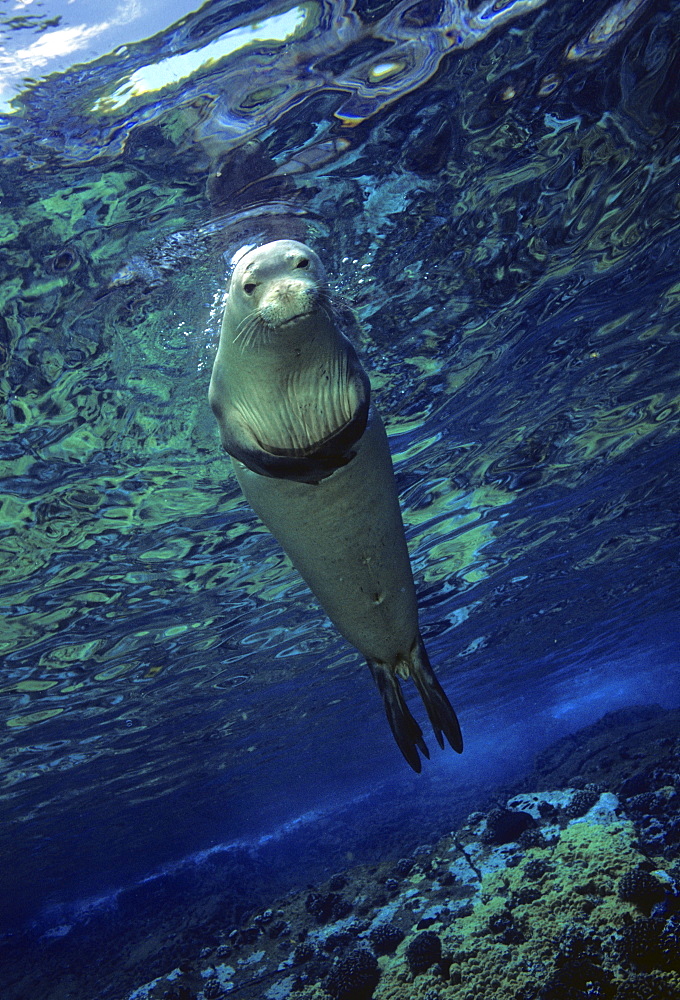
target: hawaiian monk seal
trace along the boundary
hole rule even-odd
[[[418,751],[429,757],[420,727],[406,705],[398,678],[413,678],[442,749],[445,735],[454,750],[462,752],[462,739],[456,715],[432,669],[419,632],[416,598],[386,434],[380,416],[370,402],[370,383],[350,342],[336,329],[324,269],[317,255],[305,244],[281,239],[245,253],[238,261],[230,280],[218,351],[211,376],[209,400],[219,425],[223,447],[231,455],[237,479],[249,503],[280,543],[341,634],[365,656],[379,690],[394,737],[407,762],[416,772],[422,770]]]

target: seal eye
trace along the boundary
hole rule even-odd
[[[256,288],[256,284],[252,282],[248,282],[243,285],[243,290],[246,295],[252,295]]]
[[[296,265],[296,268],[307,268],[309,265],[309,260],[306,258],[301,258]]]

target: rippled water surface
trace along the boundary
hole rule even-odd
[[[238,247],[288,235],[310,243],[326,263],[347,328],[369,373],[389,433],[429,654],[461,718],[468,746],[463,758],[441,754],[431,766],[452,788],[506,764],[548,735],[632,701],[677,701],[680,240],[680,11],[672,0],[481,2],[213,2],[195,11],[167,3],[180,20],[147,39],[122,17],[112,49],[93,53],[97,31],[47,77],[20,84],[7,102],[0,127],[2,313],[0,320],[0,575],[2,603],[2,846],[11,925],[51,903],[112,888],[217,841],[260,832],[395,774],[403,767],[364,663],[336,634],[276,545],[241,499],[206,400],[228,262]],[[46,65],[31,60],[62,32],[97,28],[94,15],[6,3],[0,8],[5,54],[38,78]]]

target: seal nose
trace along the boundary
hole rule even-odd
[[[274,290],[276,297],[281,301],[290,301],[297,299],[303,298],[308,301],[313,300],[314,294],[313,288],[305,281],[290,278],[279,283]]]
[[[315,287],[307,281],[286,277],[277,281],[275,285],[270,287],[260,303],[260,316],[274,326],[287,322],[296,317],[305,315],[314,309],[317,299]]]

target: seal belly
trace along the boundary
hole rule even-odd
[[[386,434],[379,414],[371,407],[366,429],[356,446],[353,459],[317,485],[259,475],[235,460],[235,473],[248,502],[280,543],[341,634],[370,661],[378,661],[393,666],[407,660],[419,634],[416,597]]]

